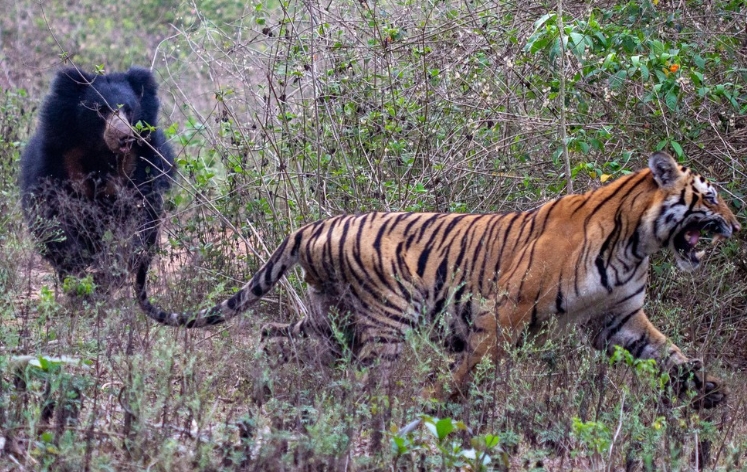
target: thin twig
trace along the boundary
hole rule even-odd
[[[565,88],[566,84],[565,75],[565,35],[563,19],[563,4],[562,0],[558,0],[557,9],[557,25],[559,32],[560,55],[559,72],[559,92],[558,96],[560,115],[560,121],[559,128],[565,167],[566,181],[567,183],[566,194],[574,194],[569,153],[568,148],[566,123]]]

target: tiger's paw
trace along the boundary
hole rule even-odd
[[[720,379],[706,374],[703,370],[702,360],[697,359],[692,359],[688,362],[674,367],[670,373],[671,381],[670,381],[674,391],[678,396],[683,397],[693,392],[694,395],[691,400],[691,405],[697,409],[708,409],[713,408],[726,401],[728,395],[728,391],[723,383]]]
[[[332,365],[339,359],[342,354],[337,345],[327,338],[314,336],[308,337],[306,333],[300,330],[298,324],[294,325],[277,323],[269,323],[261,327],[261,335],[260,348],[273,367],[292,362],[298,362],[302,364],[319,363],[319,365]]]
[[[280,323],[267,323],[261,327],[261,340],[264,341],[274,338],[290,338],[292,335],[292,325],[288,324]]]
[[[715,377],[701,373],[697,373],[694,377],[700,387],[696,391],[699,393],[692,399],[692,404],[695,408],[699,409],[703,408],[708,409],[713,408],[726,401],[728,396],[728,390],[721,380]]]
[[[290,335],[290,329],[291,325],[278,323],[269,323],[261,327],[261,333],[260,348],[272,367],[276,367],[289,362],[296,357],[295,347]]]
[[[273,368],[281,365],[286,364],[297,358],[295,346],[293,344],[291,339],[275,336],[271,336],[266,339],[263,339],[260,346],[263,354]]]

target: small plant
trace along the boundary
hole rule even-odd
[[[87,369],[89,363],[76,358],[64,356],[60,357],[46,356],[15,356],[9,360],[8,365],[15,377],[15,388],[24,400],[35,406],[29,412],[35,412],[32,422],[41,432],[36,448],[31,453],[42,457],[48,454],[57,455],[59,442],[64,434],[69,434],[68,427],[77,424],[82,402],[82,393],[89,385],[89,379],[70,369],[71,367]]]
[[[599,421],[581,421],[578,417],[574,417],[572,421],[572,430],[573,434],[586,449],[590,453],[592,461],[597,464],[593,469],[597,470],[604,462],[603,455],[609,452],[613,439],[612,432],[607,425]]]
[[[394,469],[403,457],[419,453],[422,459],[440,470],[458,470],[483,471],[508,468],[508,456],[500,446],[500,439],[497,435],[487,434],[470,437],[470,448],[463,448],[462,439],[451,433],[459,432],[470,435],[471,431],[463,422],[447,418],[439,419],[424,414],[420,419],[409,424],[401,430],[395,431],[392,440],[392,450],[394,454]],[[425,425],[425,430],[428,434],[415,434],[415,429],[421,424]],[[434,445],[437,457],[427,457],[429,453],[434,452]],[[497,464],[493,464],[493,458],[497,458]]]
[[[610,366],[621,363],[632,368],[639,379],[643,379],[651,388],[658,392],[662,392],[666,388],[670,381],[670,377],[669,373],[661,371],[654,359],[637,359],[627,350],[620,346],[615,346],[612,354],[609,359]]]
[[[95,291],[96,285],[91,274],[89,274],[81,278],[69,276],[65,277],[63,284],[63,292],[69,295],[80,297],[87,297],[92,295]]]

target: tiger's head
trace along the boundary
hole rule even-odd
[[[668,247],[674,253],[677,265],[683,271],[692,271],[698,267],[706,251],[695,249],[702,236],[711,237],[713,244],[728,237],[741,228],[735,216],[710,182],[690,169],[679,165],[668,153],[656,152],[649,158],[649,167],[658,188],[657,204],[652,207],[645,218],[648,222],[655,238],[661,247]]]

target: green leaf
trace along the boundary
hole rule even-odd
[[[484,437],[484,441],[485,445],[488,449],[491,449],[495,447],[499,444],[500,440],[499,436],[490,434],[486,434]]]
[[[677,110],[677,106],[678,98],[676,91],[672,90],[670,90],[665,96],[665,102],[667,106],[670,110],[675,111]]]
[[[50,370],[52,364],[49,360],[42,356],[41,355],[38,359],[39,367],[45,372]],[[34,363],[32,360],[31,364],[33,365]]]
[[[617,57],[615,52],[610,52],[605,58],[601,67],[605,69],[609,68],[612,64],[616,62]]]
[[[706,64],[706,62],[704,58],[697,54],[693,56],[693,63],[700,69],[704,69]]]
[[[664,53],[664,44],[660,41],[656,40],[652,40],[649,45],[654,55],[658,56]]]
[[[624,51],[627,53],[635,52],[639,44],[639,42],[637,38],[631,35],[624,35],[620,40]]]
[[[599,31],[595,33],[595,36],[599,42],[600,42],[604,49],[607,49],[608,45],[608,40],[606,36],[601,32],[600,33]]]
[[[650,73],[648,68],[645,64],[641,64],[640,67],[641,77],[643,81],[647,81],[649,79]]]
[[[530,41],[527,45],[528,50],[532,55],[543,49],[548,45],[552,38],[544,34],[539,37],[533,41]]]
[[[392,449],[395,454],[400,455],[404,454],[408,452],[408,447],[407,442],[405,438],[398,436],[392,437]]]
[[[445,418],[438,421],[435,425],[436,432],[436,436],[439,441],[443,441],[449,433],[450,434],[455,429],[454,424],[451,418]]]
[[[554,61],[560,56],[561,52],[561,36],[554,38],[550,47],[549,56],[550,61]],[[564,47],[567,43],[567,37],[562,37]]]
[[[575,32],[571,32],[570,35],[571,42],[573,43],[572,51],[577,57],[581,57],[584,51],[585,47],[585,37],[583,34]]]
[[[627,77],[627,71],[622,70],[609,77],[609,82],[611,90],[617,90],[621,89]]]
[[[678,157],[683,159],[684,155],[683,149],[680,144],[676,141],[671,141],[670,143],[677,156]]]
[[[535,29],[536,30],[543,26],[550,18],[555,18],[556,14],[554,13],[547,13],[541,17],[536,21],[534,25]]]
[[[595,149],[599,151],[603,151],[604,149],[604,145],[599,139],[595,138],[592,138],[587,142]]]
[[[690,75],[690,78],[693,83],[694,87],[699,87],[703,84],[704,76],[703,74],[697,71],[692,71]]]

